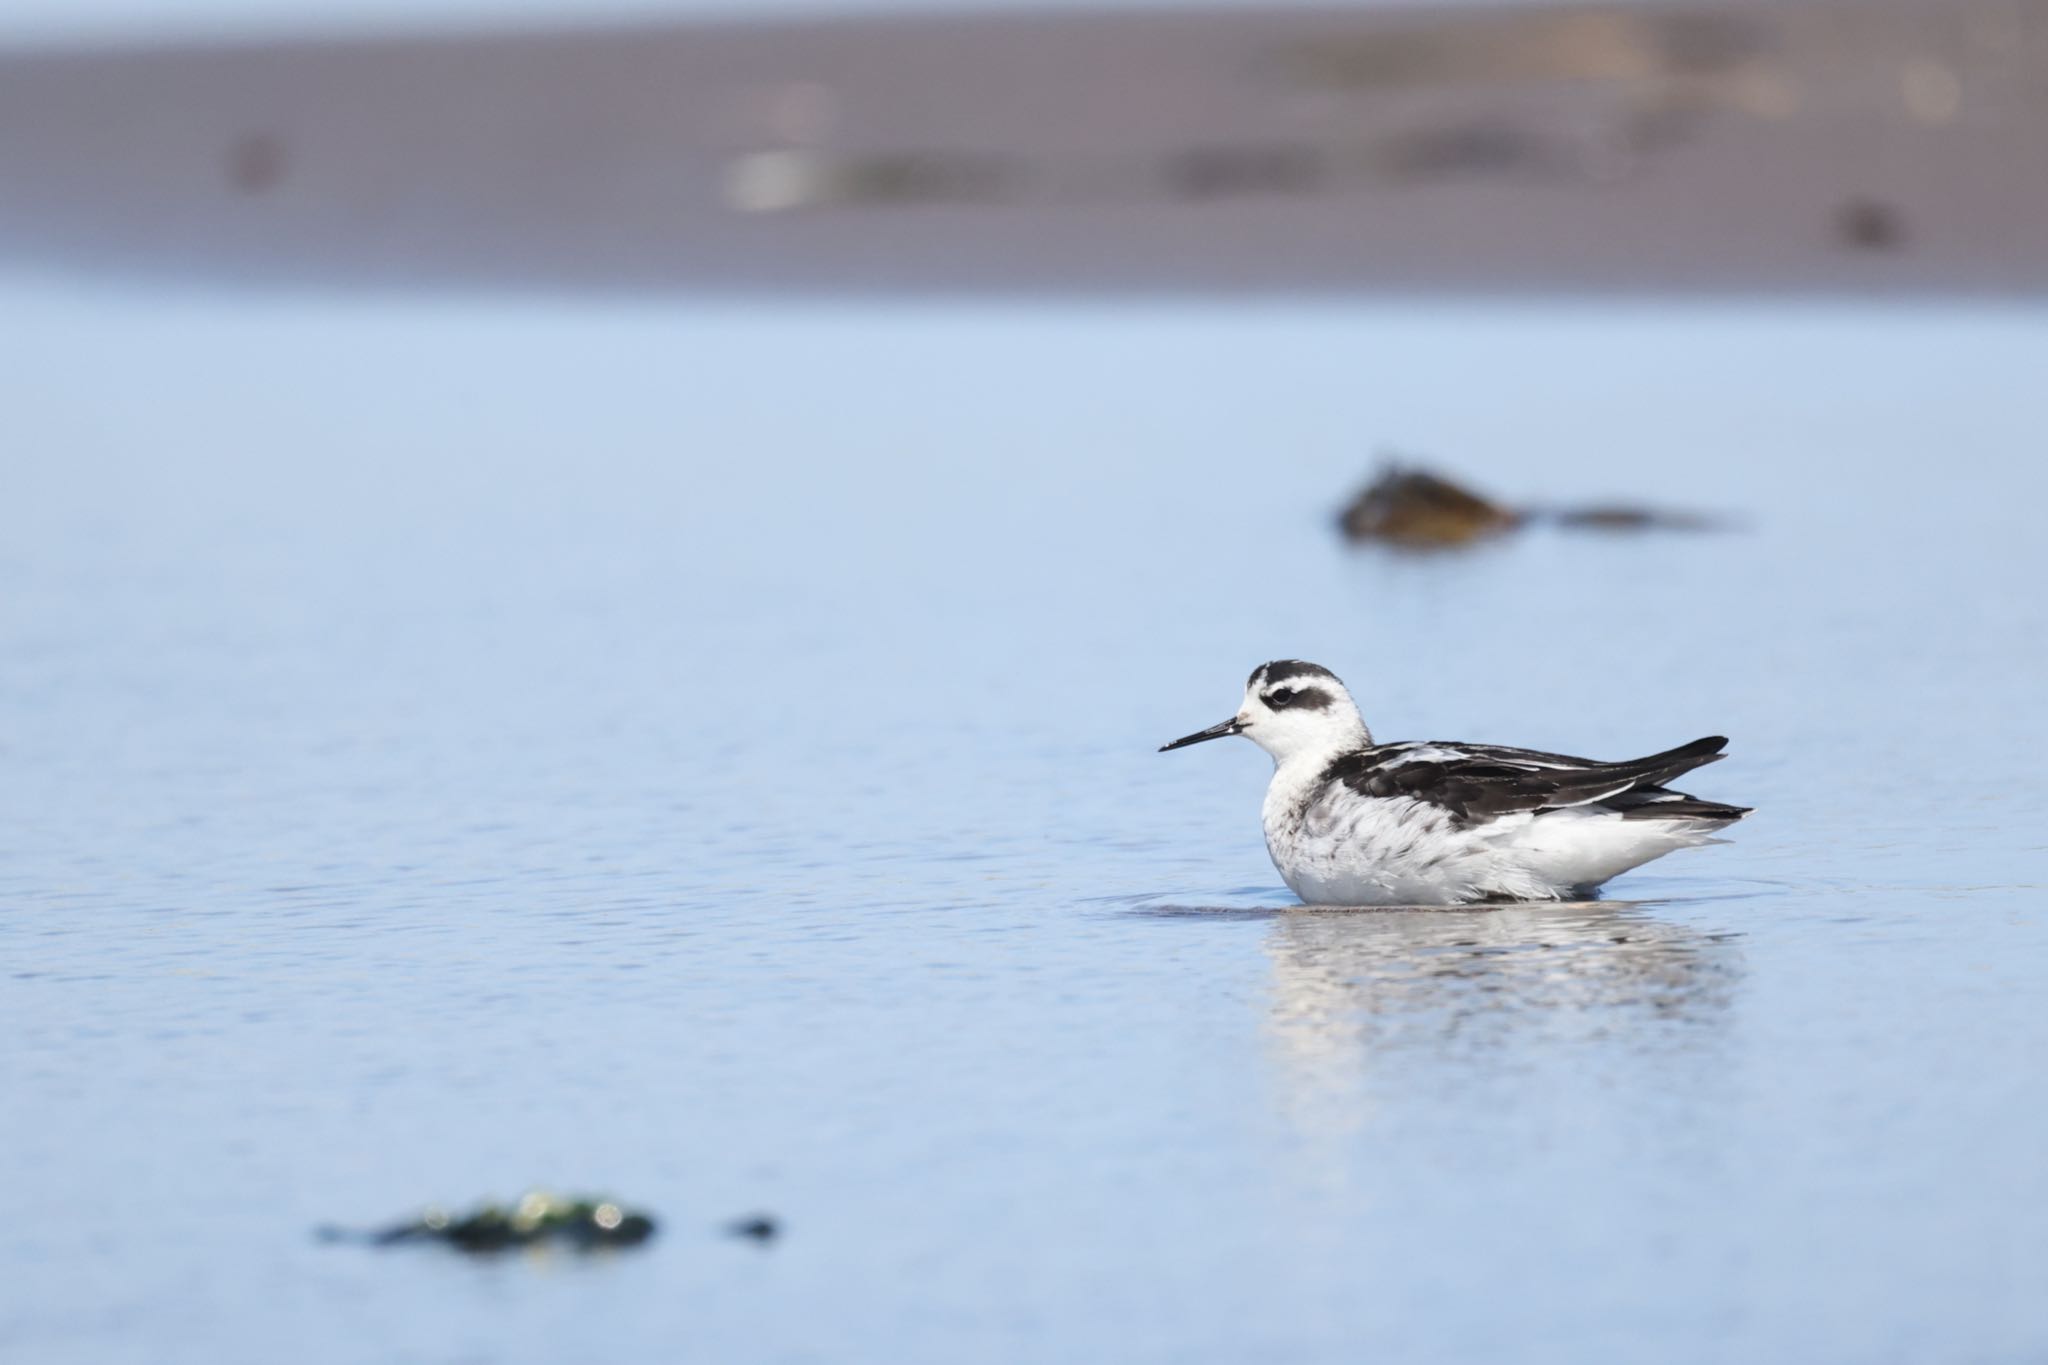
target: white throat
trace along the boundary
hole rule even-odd
[[[1349,697],[1341,697],[1328,709],[1306,713],[1287,711],[1256,716],[1242,733],[1260,745],[1274,760],[1276,769],[1311,766],[1318,770],[1343,753],[1372,745],[1372,736]]]

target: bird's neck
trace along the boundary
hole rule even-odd
[[[1305,747],[1289,752],[1286,756],[1275,755],[1275,766],[1263,803],[1262,816],[1269,844],[1283,831],[1295,828],[1320,787],[1323,775],[1329,764],[1356,745],[1333,743]]]
[[[1282,773],[1316,775],[1342,755],[1373,745],[1372,735],[1361,719],[1320,739],[1316,743],[1303,745],[1274,755],[1276,781]]]

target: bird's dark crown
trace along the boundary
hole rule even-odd
[[[1333,682],[1337,681],[1335,675],[1322,666],[1300,660],[1285,659],[1267,662],[1253,671],[1248,680],[1247,687],[1252,688],[1298,679],[1325,679]]]

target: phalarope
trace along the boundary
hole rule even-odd
[[[1268,852],[1286,884],[1306,903],[1328,905],[1418,905],[1585,898],[1601,883],[1676,849],[1704,844],[1750,809],[1699,799],[1661,785],[1723,756],[1725,737],[1707,737],[1649,757],[1609,763],[1532,750],[1451,742],[1375,743],[1345,685],[1326,668],[1294,659],[1264,663],[1250,675],[1242,707],[1230,719],[1162,746],[1162,752],[1217,738],[1244,734],[1271,754],[1276,764],[1262,810]]]

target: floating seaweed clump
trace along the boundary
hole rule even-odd
[[[1712,530],[1721,524],[1716,518],[1692,512],[1624,504],[1514,508],[1498,503],[1442,475],[1426,469],[1389,462],[1346,507],[1338,520],[1346,537],[1354,541],[1381,542],[1408,549],[1452,548],[1541,521],[1572,529],[1627,530]]]
[[[1424,469],[1389,462],[1343,511],[1340,525],[1352,540],[1380,540],[1406,546],[1456,546],[1509,529],[1519,522],[1519,515],[1450,480]]]
[[[538,1191],[527,1193],[510,1206],[486,1202],[459,1216],[439,1207],[430,1207],[416,1217],[381,1229],[365,1231],[325,1228],[319,1232],[324,1241],[355,1241],[383,1247],[413,1242],[439,1242],[468,1253],[484,1253],[541,1245],[558,1245],[581,1251],[633,1246],[652,1238],[657,1226],[651,1216],[612,1200],[592,1197],[566,1198]]]

